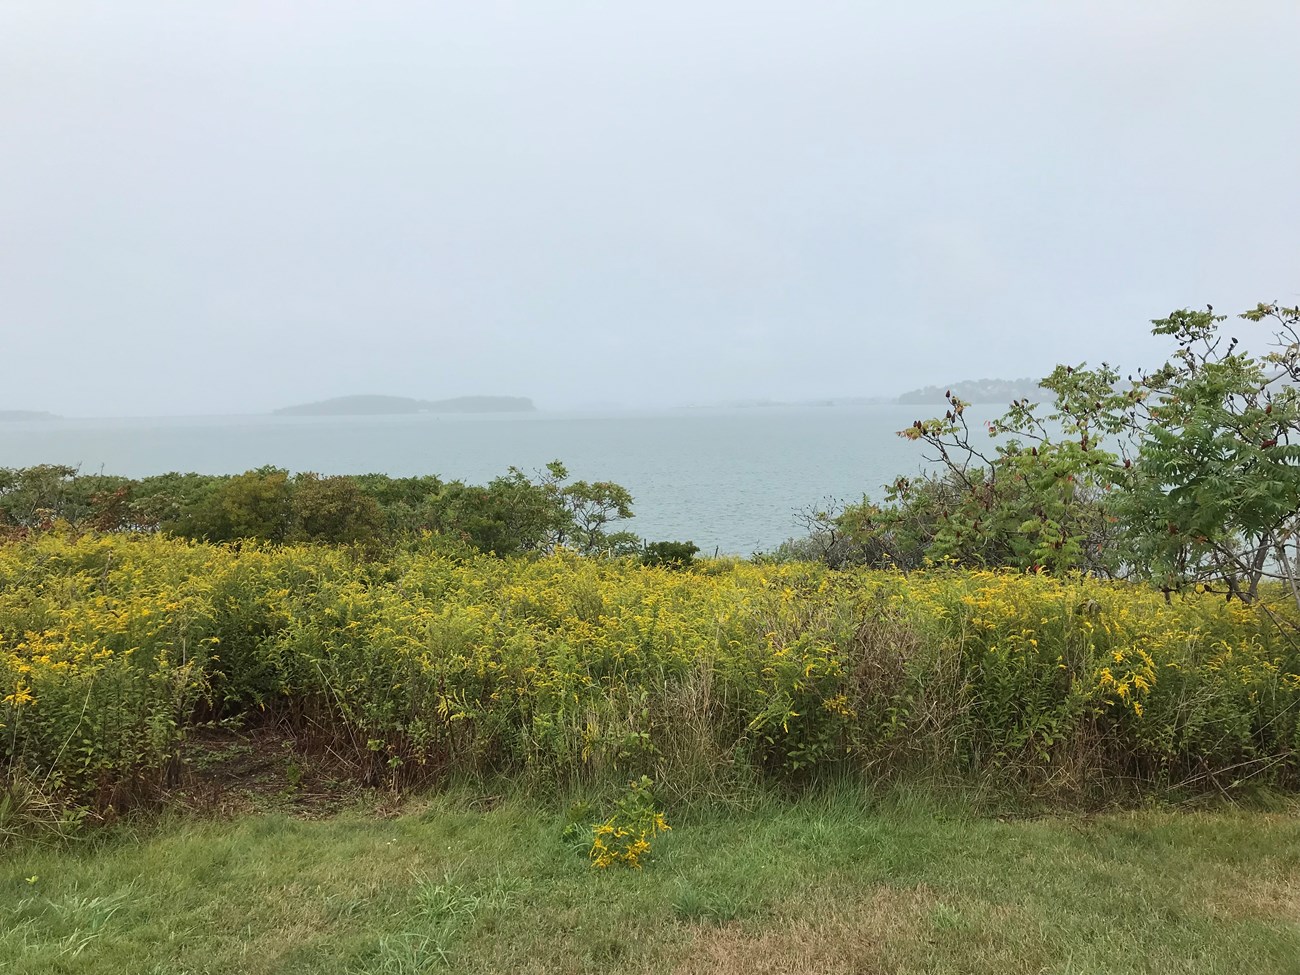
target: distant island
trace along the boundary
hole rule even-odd
[[[41,411],[13,410],[0,410],[0,422],[11,421],[38,420],[49,420],[62,419],[57,414]]]
[[[453,413],[533,412],[535,407],[531,399],[525,397],[469,396],[440,400],[425,400],[403,397],[379,395],[353,395],[281,408],[274,411],[274,415],[301,416],[358,416]]]
[[[752,399],[712,402],[690,403],[674,409],[756,409],[802,407],[847,407],[889,404],[895,402],[893,398],[885,396],[850,396],[788,401],[765,399]]]
[[[904,393],[897,398],[898,403],[908,405],[944,404],[948,391],[965,402],[976,404],[1006,404],[1022,398],[1037,400],[1042,396],[1042,390],[1037,379],[1024,378],[1012,380],[998,379],[964,380],[945,386],[929,386]]]

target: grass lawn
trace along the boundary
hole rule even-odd
[[[396,816],[361,807],[316,821],[262,813],[221,820],[187,817],[136,833],[124,831],[58,848],[27,845],[0,847],[0,971],[21,975],[62,973],[345,973],[488,972],[845,973],[1300,973],[1300,820],[1293,814],[1241,810],[1153,811],[1001,821],[905,794],[874,802],[843,789],[793,803],[770,801],[748,812],[696,811],[673,818],[674,831],[655,840],[654,860],[643,870],[594,870],[562,837],[565,805],[521,798],[477,799],[463,792],[409,803]]]

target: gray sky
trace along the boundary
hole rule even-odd
[[[1154,354],[1146,320],[1183,305],[1236,311],[1260,299],[1300,300],[1300,2],[762,2],[550,3],[225,0],[187,2],[0,0],[0,406],[86,415],[243,412],[358,391],[432,397],[479,393],[532,395],[542,407],[889,394],[935,381],[1045,373],[1055,362],[1108,359],[1130,365]]]

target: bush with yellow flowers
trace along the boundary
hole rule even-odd
[[[214,718],[295,722],[319,746],[352,750],[373,779],[402,784],[446,774],[520,773],[566,782],[652,774],[664,795],[716,794],[761,779],[805,781],[846,767],[893,775],[924,769],[959,775],[992,771],[1009,780],[1080,789],[1254,780],[1300,785],[1300,657],[1285,610],[1194,594],[1169,600],[1150,588],[1089,578],[939,569],[911,574],[706,560],[682,570],[558,553],[544,558],[449,557],[418,545],[377,562],[328,546],[214,546],[158,537],[72,536],[55,532],[0,546],[0,767],[6,779],[32,781],[88,809],[119,809],[159,794],[189,727]]]
[[[603,869],[618,865],[640,869],[651,852],[653,839],[658,835],[671,830],[664,814],[657,808],[653,793],[653,781],[646,775],[629,783],[627,791],[618,799],[616,812],[609,818],[591,825],[588,854],[592,867]]]

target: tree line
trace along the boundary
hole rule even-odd
[[[633,514],[629,490],[610,481],[573,480],[558,460],[531,476],[515,468],[481,486],[431,476],[391,477],[386,475],[330,476],[265,467],[234,475],[171,473],[137,479],[103,474],[84,474],[70,466],[50,465],[0,470],[0,536],[13,537],[63,524],[76,531],[161,533],[218,543],[254,539],[272,543],[313,542],[382,548],[428,532],[440,537],[445,545],[505,556],[565,547],[586,554],[640,552],[641,539],[621,527]]]

